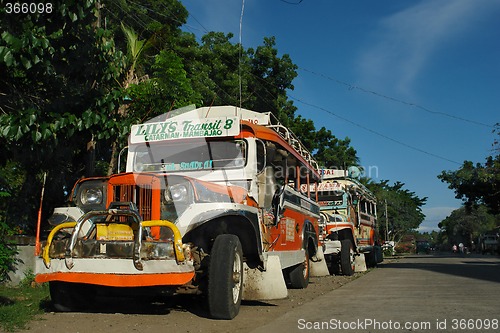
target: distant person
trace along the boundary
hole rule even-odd
[[[464,254],[464,245],[461,241],[461,243],[459,243],[459,250],[461,254]]]
[[[452,249],[453,253],[457,253],[457,246],[455,243],[452,247]]]

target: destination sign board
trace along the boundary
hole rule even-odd
[[[132,144],[169,140],[208,137],[216,137],[235,136],[240,133],[240,125],[239,118],[235,117],[227,117],[205,118],[189,119],[178,117],[174,117],[166,121],[140,124],[132,126],[130,140]]]

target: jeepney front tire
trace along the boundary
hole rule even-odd
[[[343,239],[345,240],[341,240],[341,244],[340,263],[342,274],[348,276],[352,276],[354,273],[355,266],[354,259],[354,249],[351,240],[347,239]]]
[[[309,258],[309,254],[306,248],[305,254],[305,258],[304,262],[295,266],[291,268],[288,275],[290,283],[290,287],[294,289],[303,289],[307,287],[309,283],[309,275],[310,271]]]
[[[365,254],[365,260],[367,267],[372,268],[372,267],[376,267],[378,262],[377,260],[377,256],[375,248],[374,248],[367,254]]]
[[[243,255],[241,243],[237,236],[228,234],[218,235],[211,250],[208,280],[208,303],[210,315],[216,319],[233,319],[238,314],[241,303],[243,286]]]
[[[95,297],[95,291],[93,286],[57,281],[51,281],[49,284],[49,291],[53,306],[58,312],[71,312],[84,310],[90,307]]]

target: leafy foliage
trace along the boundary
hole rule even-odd
[[[9,241],[9,236],[13,236],[13,229],[7,225],[7,224],[4,220],[0,218],[0,283],[8,279],[8,273],[14,269],[17,262],[16,256],[17,252],[16,246]]]
[[[359,164],[359,159],[356,150],[350,146],[350,139],[347,137],[343,140],[336,138],[331,132],[324,127],[316,132],[315,139],[316,144],[315,147],[316,151],[315,156],[319,163],[329,168],[346,169],[350,166],[354,166]]]
[[[317,129],[312,121],[296,114],[297,109],[287,96],[287,91],[294,88],[292,82],[297,76],[297,67],[287,54],[279,55],[274,37],[264,38],[262,45],[247,49],[231,42],[233,35],[216,32],[207,33],[199,43],[193,35],[179,29],[186,21],[188,13],[178,0],[95,1],[54,0],[54,15],[28,14],[14,17],[0,10],[1,31],[0,44],[0,152],[2,158],[0,170],[1,190],[11,195],[2,199],[0,211],[11,224],[24,224],[33,231],[40,198],[42,174],[47,172],[43,221],[55,206],[60,206],[77,178],[114,171],[112,154],[124,145],[131,125],[185,105],[236,105],[262,112],[271,110],[281,122],[292,129],[325,166],[342,166],[356,164],[358,159],[349,139],[339,140],[326,128]],[[124,96],[130,98],[130,103],[124,103]],[[15,166],[15,175],[7,170]]]
[[[116,134],[120,129],[119,124],[111,116],[121,95],[116,89],[116,78],[121,75],[123,60],[121,52],[117,52],[109,32],[95,26],[95,1],[52,1],[54,11],[52,15],[37,14],[9,15],[1,11],[2,32],[0,42],[0,72],[4,73],[0,85],[0,154],[5,157],[2,162],[15,161],[21,171],[24,181],[22,189],[11,197],[12,209],[9,214],[9,221],[34,221],[38,204],[41,174],[49,170],[49,198],[60,203],[63,199],[63,188],[72,185],[77,178],[86,175],[87,145],[94,138],[104,140]]]
[[[477,163],[475,166],[471,161],[465,161],[463,165],[457,171],[443,171],[438,177],[441,181],[449,183],[449,188],[455,191],[456,198],[464,200],[465,205],[469,207],[480,204],[486,205],[493,214],[500,214],[500,154],[495,157],[489,156],[484,164]]]
[[[441,231],[441,243],[450,245],[457,244],[461,242],[469,246],[471,245],[473,241],[477,240],[478,236],[494,228],[496,224],[496,220],[495,216],[489,213],[487,207],[483,205],[469,208],[463,207],[455,210],[439,224]]]
[[[403,188],[405,184],[397,181],[393,185],[389,185],[389,181],[384,180],[378,183],[369,182],[367,186],[376,196],[378,209],[377,213],[378,217],[380,232],[381,235],[389,234],[389,239],[398,242],[404,235],[412,233],[421,224],[425,217],[422,211],[423,206],[427,200],[427,197],[419,198],[415,193]],[[385,214],[385,206],[387,203],[387,217]]]
[[[456,199],[462,199],[468,208],[483,204],[494,214],[500,214],[500,149],[499,140],[495,139],[492,145],[495,155],[487,157],[485,164],[476,163],[475,165],[470,161],[465,161],[461,167],[455,171],[443,171],[438,177],[441,181],[449,184],[449,188],[455,191]],[[493,133],[500,137],[500,123],[496,123]]]

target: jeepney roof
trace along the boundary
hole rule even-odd
[[[271,125],[270,114],[272,112],[258,112],[234,106],[216,106],[195,108],[195,105],[190,106],[174,110],[168,112],[150,119],[144,123],[164,122],[168,120],[179,119],[200,119],[216,117],[237,117],[242,120],[246,120],[259,125]]]

